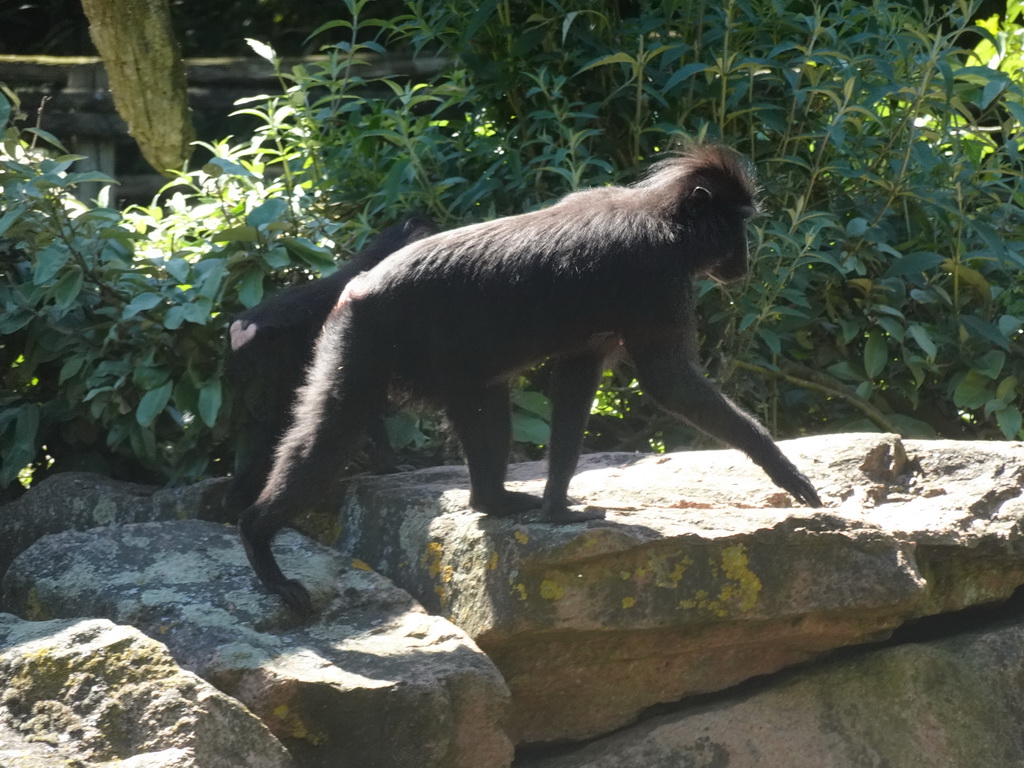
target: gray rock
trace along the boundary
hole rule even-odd
[[[522,759],[515,768],[775,768],[864,768],[920,766],[931,768],[1017,768],[1024,766],[1024,743],[1019,725],[1024,718],[1024,623],[929,644],[910,644],[865,654],[854,660],[832,663],[814,670],[789,675],[764,690],[680,714],[661,716],[557,757]]]
[[[882,638],[905,620],[1006,598],[1024,579],[1020,531],[1024,448],[1020,443],[904,441],[893,435],[854,434],[806,438],[782,443],[783,450],[816,482],[828,507],[821,510],[788,508],[792,501],[739,451],[704,451],[664,455],[601,454],[584,457],[569,492],[583,504],[607,509],[607,520],[556,527],[533,518],[493,519],[467,510],[467,477],[463,468],[439,468],[401,475],[361,478],[353,483],[344,506],[342,547],[396,581],[434,611],[464,628],[500,668],[513,694],[512,736],[518,743],[587,738],[621,727],[650,705],[712,691],[813,658],[832,648]],[[511,467],[512,488],[540,493],[547,470],[542,462]]]
[[[8,614],[0,614],[0,680],[5,681],[0,697],[0,765],[15,768],[64,765],[180,768],[283,768],[292,764],[287,752],[258,719],[237,702],[175,664],[165,646],[130,627],[118,626],[104,620],[24,622]]]
[[[0,578],[17,555],[43,535],[69,530],[86,530],[96,526],[192,518],[219,520],[225,515],[223,501],[227,480],[215,479],[182,488],[160,490],[155,487],[118,481],[83,472],[65,472],[47,478],[15,501],[0,507]]]
[[[382,577],[293,532],[284,533],[275,544],[284,569],[309,586],[319,612],[314,622],[300,624],[279,602],[259,589],[233,528],[197,521],[130,525],[45,536],[14,562],[3,582],[6,599],[22,615],[32,619],[94,615],[135,626],[166,644],[176,661],[247,705],[288,748],[299,766],[369,765],[382,767],[501,768],[512,762],[512,746],[502,727],[509,693],[497,671],[464,632],[441,618],[428,615],[410,596]]]

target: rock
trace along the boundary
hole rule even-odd
[[[754,693],[740,694],[687,712],[658,717],[558,757],[535,757],[517,761],[516,768],[715,768],[763,768],[774,765],[789,768],[874,768],[878,766],[927,766],[931,768],[995,767],[1020,768],[1024,765],[1024,746],[1019,727],[1024,717],[1024,622],[998,629],[925,644],[909,644],[860,655],[855,659],[827,664],[815,670],[789,674]]]
[[[512,737],[526,743],[593,737],[630,723],[646,706],[713,691],[811,659],[833,648],[882,638],[905,620],[1007,598],[1024,579],[1020,532],[1024,446],[1018,443],[903,441],[892,435],[858,434],[806,438],[782,443],[783,451],[815,481],[828,507],[821,510],[787,508],[793,502],[738,451],[704,451],[664,455],[601,454],[583,457],[570,493],[582,503],[607,509],[607,520],[556,527],[533,518],[493,519],[467,510],[467,475],[461,467],[355,480],[345,502],[342,548],[395,580],[428,608],[464,628],[500,668],[513,694]],[[540,493],[546,472],[543,463],[511,467],[512,488]]]
[[[83,530],[103,525],[194,518],[219,520],[224,516],[223,501],[227,479],[213,479],[183,488],[160,490],[155,487],[113,480],[85,472],[68,472],[55,474],[35,486],[14,502],[0,506],[0,539],[4,544],[0,549],[0,578],[17,555],[43,535],[69,530]]]
[[[352,567],[336,553],[293,532],[283,533],[275,545],[283,568],[307,584],[319,612],[314,621],[303,624],[257,585],[234,529],[198,520],[129,525],[44,536],[13,563],[3,583],[7,601],[23,616],[33,619],[93,615],[132,625],[165,643],[177,662],[246,704],[287,747],[299,766],[355,765],[435,768],[502,768],[512,761],[512,746],[502,728],[509,693],[496,669],[463,632],[440,617],[429,616],[409,595],[358,562]]]
[[[0,764],[12,767],[71,765],[104,767],[115,762],[119,766],[175,768],[283,768],[292,764],[287,752],[259,720],[238,703],[193,674],[177,667],[165,646],[130,627],[118,626],[104,620],[24,622],[8,614],[0,614],[0,680],[5,681],[0,697]]]

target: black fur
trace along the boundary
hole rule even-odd
[[[821,506],[814,487],[782,454],[764,429],[717,390],[699,365],[695,349],[693,279],[704,274],[727,280],[745,274],[748,260],[745,221],[756,209],[754,182],[736,155],[723,147],[704,146],[656,165],[644,181],[630,187],[596,188],[572,194],[550,208],[442,233],[414,243],[349,283],[318,341],[316,356],[266,486],[256,503],[244,513],[240,532],[260,581],[299,611],[312,609],[305,588],[280,573],[269,544],[284,522],[318,502],[326,481],[354,448],[393,381],[444,408],[462,444],[469,466],[472,508],[494,515],[508,515],[538,508],[550,522],[569,523],[599,515],[574,513],[567,507],[567,488],[573,475],[598,378],[612,355],[621,347],[631,357],[644,390],[664,408],[749,455],[780,486],[808,505]],[[542,499],[504,488],[511,432],[507,385],[511,376],[547,358],[554,358],[549,476]]]
[[[229,509],[239,512],[252,504],[262,489],[273,464],[274,449],[290,420],[295,393],[304,381],[306,369],[312,358],[315,341],[342,291],[353,277],[373,267],[403,246],[437,232],[436,224],[426,217],[412,216],[381,232],[363,249],[328,277],[288,287],[239,315],[230,327],[231,353],[227,368],[233,387],[242,395],[238,465],[226,502]],[[371,422],[375,468],[383,470],[390,456],[382,422],[378,419]]]

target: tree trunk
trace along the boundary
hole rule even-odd
[[[106,67],[117,111],[126,122],[144,157],[157,171],[181,170],[192,151],[190,144],[195,137],[187,101],[187,87],[181,54],[171,26],[168,0],[83,0],[83,6],[90,23],[90,34]]]

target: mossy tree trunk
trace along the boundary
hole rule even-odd
[[[83,0],[83,6],[90,23],[90,34],[106,67],[116,107],[148,162],[159,171],[180,170],[191,153],[194,133],[187,101],[187,85],[179,47],[172,30],[168,0]]]

